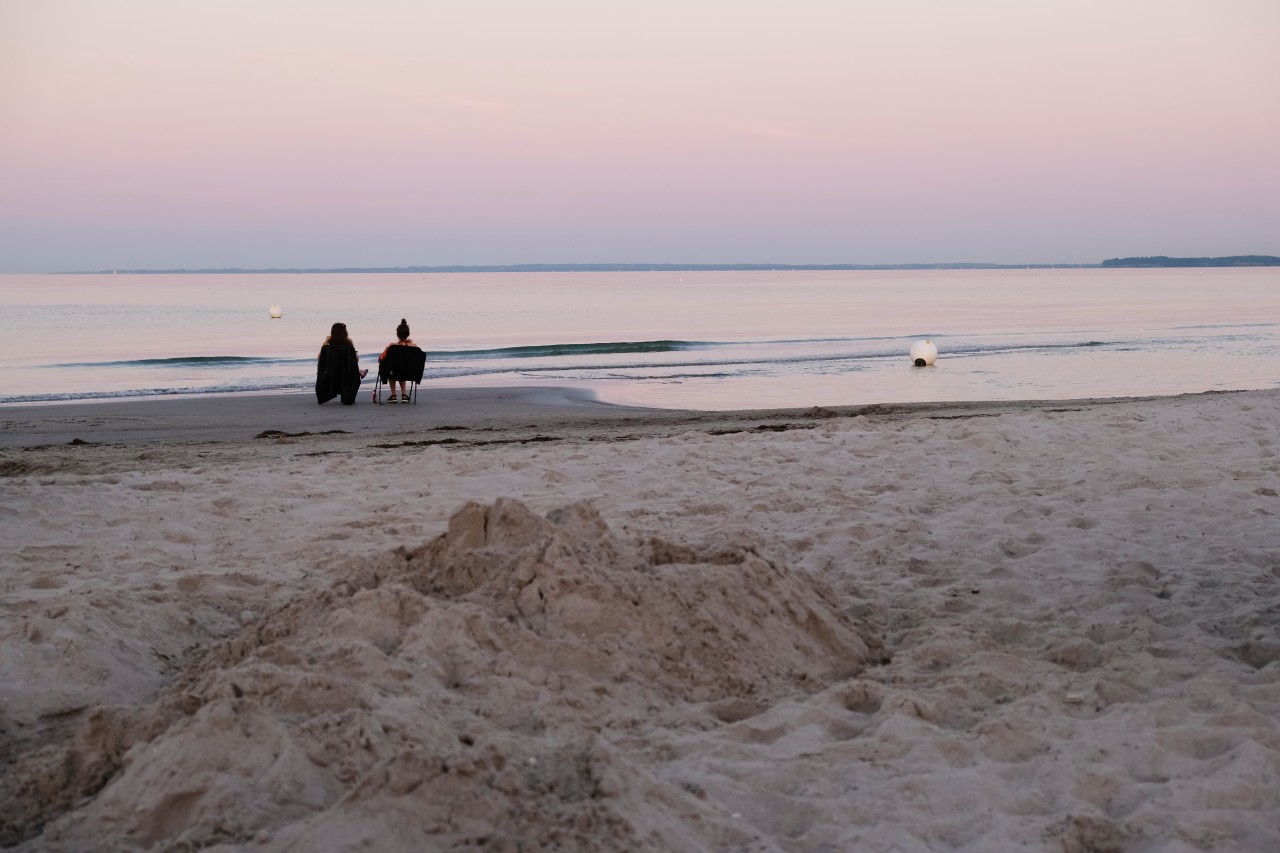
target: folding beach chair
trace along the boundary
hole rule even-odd
[[[402,381],[411,385],[406,402],[412,402],[416,404],[418,387],[423,377],[425,367],[426,353],[417,346],[392,345],[387,348],[386,356],[379,363],[378,376],[373,393],[374,402],[381,404],[380,390],[383,384]]]

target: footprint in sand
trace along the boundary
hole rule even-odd
[[[180,492],[188,490],[186,484],[174,481],[153,481],[153,482],[134,484],[129,487],[135,490],[142,491],[155,491]]]
[[[1033,534],[1020,541],[1005,539],[997,543],[1002,555],[1014,559],[1020,559],[1033,554],[1043,549],[1051,540],[1047,537],[1040,534]]]
[[[1200,761],[1212,760],[1229,752],[1240,743],[1240,737],[1221,732],[1207,732],[1199,729],[1179,728],[1158,732],[1155,737],[1156,743],[1161,747],[1182,756]]]
[[[1232,646],[1218,652],[1220,657],[1242,663],[1256,670],[1261,670],[1280,660],[1280,642],[1256,641],[1251,641]]]
[[[1103,649],[1097,644],[1085,637],[1080,637],[1055,644],[1049,648],[1046,658],[1050,661],[1076,672],[1085,672],[1096,668],[1102,664],[1104,658]]]

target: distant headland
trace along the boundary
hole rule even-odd
[[[1118,258],[1105,260],[1100,266],[1104,267],[1229,267],[1252,266],[1280,266],[1280,257],[1265,255],[1245,255],[1239,256],[1191,258],[1178,258],[1163,256]]]
[[[125,269],[69,272],[65,274],[278,274],[485,273],[641,272],[764,271],[884,271],[1046,269],[1085,269],[1108,268],[1280,266],[1280,256],[1248,255],[1210,258],[1177,258],[1162,256],[1107,259],[1100,264],[1043,263],[1033,264],[1007,264],[974,262],[887,264],[793,264],[743,263],[739,264],[619,263],[585,263],[379,267],[279,268]]]

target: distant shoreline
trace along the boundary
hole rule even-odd
[[[971,262],[890,264],[785,264],[745,263],[739,264],[609,263],[409,266],[403,267],[276,268],[124,269],[88,271],[67,271],[50,274],[78,275],[127,274],[131,275],[258,274],[506,273],[569,272],[691,272],[736,271],[884,271],[1060,269],[1231,267],[1259,267],[1280,266],[1280,256],[1248,255],[1205,258],[1176,258],[1163,256],[1116,258],[1093,264],[1054,263],[1010,264]]]
[[[311,274],[479,273],[648,272],[769,271],[885,271],[900,270],[911,271],[971,269],[1018,269],[1099,268],[1099,264],[1029,264],[960,263],[856,265],[851,264],[648,264],[581,263],[576,264],[453,265],[439,266],[307,268],[120,269],[116,270],[68,271],[53,274],[79,275],[122,274]]]
[[[1261,267],[1280,266],[1280,257],[1265,255],[1247,255],[1243,256],[1180,258],[1161,256],[1119,258],[1105,260],[1100,266],[1104,268],[1186,268],[1209,267]]]

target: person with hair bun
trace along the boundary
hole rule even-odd
[[[390,343],[379,356],[380,363],[386,358],[392,346],[416,346],[410,337],[410,330],[406,319],[402,318],[395,331],[397,340]],[[397,380],[393,378],[387,381],[390,392],[387,403],[397,403],[402,399],[408,401],[406,380]],[[397,396],[396,389],[397,381],[399,385],[399,396]]]

